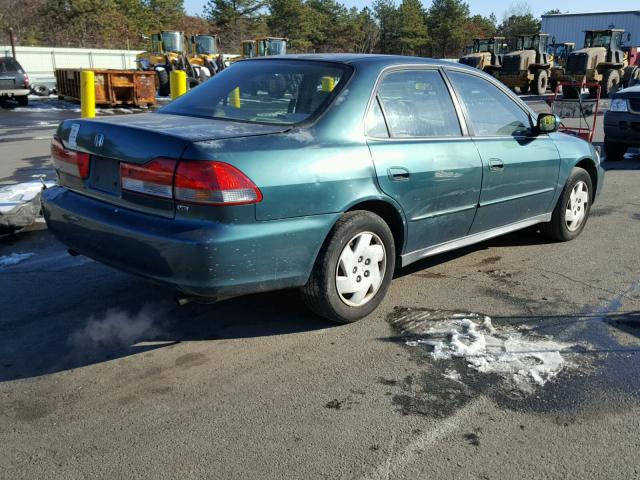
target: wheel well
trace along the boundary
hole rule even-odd
[[[405,232],[403,219],[397,209],[392,205],[386,202],[377,200],[373,200],[371,201],[366,201],[353,206],[347,211],[364,210],[369,211],[381,217],[387,224],[392,232],[396,248],[396,254],[401,255],[404,246]]]
[[[591,159],[583,159],[575,165],[575,166],[583,169],[587,171],[591,179],[592,186],[593,192],[592,198],[595,198],[597,187],[597,176],[598,176],[596,167],[594,163]]]

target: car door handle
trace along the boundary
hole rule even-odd
[[[489,170],[492,171],[502,171],[504,168],[504,163],[501,159],[491,158],[493,159],[489,159]]]
[[[388,174],[389,178],[393,181],[408,181],[410,178],[410,174],[409,170],[403,167],[390,167],[388,170]]]

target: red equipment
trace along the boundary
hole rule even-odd
[[[551,108],[552,112],[561,118],[580,118],[579,126],[568,126],[562,121],[559,131],[582,138],[590,143],[592,142],[596,127],[601,95],[601,85],[597,82],[559,82],[553,95],[548,102]],[[577,98],[558,98],[561,89],[568,88],[577,89],[578,93]],[[584,101],[580,92],[586,87],[593,97]],[[590,125],[587,115],[593,115],[593,120]],[[580,116],[573,116],[576,112]]]

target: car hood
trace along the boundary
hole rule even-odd
[[[67,147],[92,154],[141,164],[158,157],[180,158],[185,148],[192,142],[237,138],[277,133],[285,131],[290,127],[279,125],[270,125],[213,119],[161,113],[149,113],[87,119],[66,120],[58,127],[58,135]]]
[[[612,98],[623,98],[636,97],[640,97],[640,84],[639,84],[637,85],[636,85],[619,90],[614,94]]]

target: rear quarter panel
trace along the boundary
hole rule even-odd
[[[213,159],[234,165],[247,175],[262,191],[263,200],[256,205],[256,220],[271,220],[344,211],[357,199],[380,195],[374,180],[375,175],[368,148],[364,142],[323,142],[318,139],[313,128],[294,130],[287,133],[259,137],[201,142],[192,145],[184,153],[183,158],[200,159]]]

